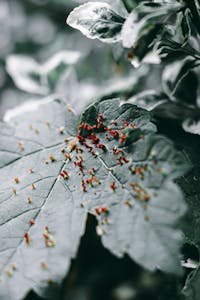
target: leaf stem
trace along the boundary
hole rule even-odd
[[[131,10],[126,2],[126,0],[121,0],[122,3],[126,9],[129,14],[131,11]]]

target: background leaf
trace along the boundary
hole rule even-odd
[[[105,42],[111,43],[119,41],[121,37],[120,33],[123,22],[124,22],[124,18],[114,12],[109,4],[100,2],[89,2],[78,7],[73,10],[68,17],[67,21],[68,25],[81,31],[85,35],[89,38],[94,39],[98,39]]]
[[[17,87],[30,93],[42,95],[46,95],[55,90],[56,84],[59,84],[59,80],[69,67],[70,66],[75,64],[79,60],[81,56],[80,52],[74,51],[63,51],[56,54],[52,57],[46,62],[42,64],[40,64],[30,57],[19,55],[11,55],[7,57],[6,65],[7,71],[14,81]]]

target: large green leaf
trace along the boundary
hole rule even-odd
[[[125,20],[124,18],[113,11],[111,6],[107,3],[99,2],[89,2],[78,7],[73,10],[68,17],[67,20],[68,25],[81,31],[85,35],[89,38],[94,39],[98,39],[102,41],[110,43],[119,41],[121,38],[121,34],[120,34],[122,26]]]
[[[120,257],[127,253],[133,259],[141,265],[151,270],[159,269],[176,274],[180,274],[179,250],[183,237],[178,227],[178,220],[184,215],[186,208],[181,191],[173,182],[174,178],[184,173],[188,167],[181,153],[177,152],[169,140],[155,133],[156,128],[150,121],[150,113],[131,104],[121,104],[119,100],[107,100],[96,103],[88,108],[81,117],[77,132],[77,121],[72,111],[59,101],[55,100],[43,103],[33,111],[25,113],[12,119],[9,124],[2,124],[0,134],[0,175],[1,179],[0,200],[1,204],[0,215],[0,238],[2,242],[0,246],[1,285],[0,294],[2,300],[19,300],[32,288],[41,296],[54,297],[51,289],[57,286],[68,270],[71,258],[75,256],[80,238],[84,231],[86,216],[88,212],[96,216],[98,221],[97,233],[101,235],[103,243],[111,252]]]

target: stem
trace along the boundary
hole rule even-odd
[[[131,11],[127,3],[126,4],[126,0],[121,0],[121,1],[126,9],[129,14]]]

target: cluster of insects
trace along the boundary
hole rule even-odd
[[[111,121],[112,126],[108,126],[104,124],[104,119],[103,114],[98,114],[95,124],[91,125],[83,121],[79,126],[78,134],[76,139],[70,141],[65,139],[68,144],[67,147],[62,148],[60,152],[63,152],[66,159],[74,164],[74,166],[78,168],[79,173],[82,177],[81,182],[82,192],[87,192],[89,187],[93,188],[97,184],[102,184],[96,175],[96,171],[94,167],[86,172],[86,166],[84,166],[84,151],[89,152],[95,159],[99,154],[99,148],[103,153],[109,151],[116,161],[116,165],[122,166],[130,163],[130,159],[128,158],[123,150],[123,146],[128,138],[127,129],[135,130],[136,126],[134,123],[129,123],[125,120],[122,121],[123,125],[119,126],[116,120]],[[146,202],[150,199],[148,192],[138,183],[130,183],[130,189],[135,199]],[[145,171],[148,171],[148,166],[144,165],[140,167],[138,166],[134,168],[129,165],[128,169],[129,173],[138,175],[141,180],[143,180]],[[109,211],[108,207],[96,207],[94,211],[97,216],[103,215],[107,215]],[[69,172],[67,170],[63,170],[60,175],[63,180],[68,180],[70,176]],[[116,192],[118,184],[116,179],[108,187],[114,192]],[[115,139],[117,145],[109,149],[107,143],[105,143]],[[124,201],[125,205],[132,207],[131,201]],[[143,208],[147,210],[147,205],[143,203]],[[84,203],[82,201],[79,206],[84,207]]]

